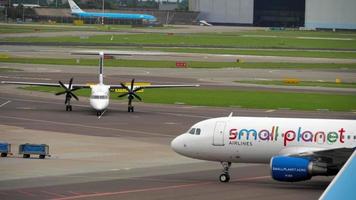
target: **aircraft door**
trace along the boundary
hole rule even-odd
[[[220,121],[221,122],[216,122],[214,131],[213,136],[213,145],[216,146],[224,146],[224,135],[226,124],[226,122]]]

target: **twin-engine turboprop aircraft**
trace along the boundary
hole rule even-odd
[[[173,150],[182,155],[193,158],[205,160],[221,162],[224,169],[220,177],[220,182],[227,182],[230,180],[229,169],[232,163],[269,163],[270,165],[272,178],[279,181],[285,181],[292,182],[308,180],[313,176],[320,175],[328,176],[337,174],[344,164],[349,158],[354,151],[356,146],[356,120],[313,119],[287,118],[232,117],[231,113],[230,117],[215,118],[202,121],[194,125],[185,133],[175,138],[171,143]]]
[[[90,104],[96,111],[98,116],[102,115],[102,114],[107,108],[109,104],[110,90],[121,89],[127,90],[126,92],[118,96],[121,97],[128,96],[128,112],[134,112],[134,107],[132,104],[132,102],[135,98],[141,101],[141,97],[136,94],[139,91],[143,89],[160,88],[188,87],[197,87],[200,85],[151,85],[135,86],[135,79],[132,79],[130,86],[126,86],[123,82],[118,85],[108,85],[104,84],[103,76],[104,54],[103,52],[99,52],[100,59],[99,62],[99,83],[94,85],[84,84],[73,84],[73,78],[70,79],[69,84],[63,84],[61,80],[57,83],[49,83],[27,82],[3,81],[0,82],[3,84],[32,85],[37,86],[61,87],[65,90],[55,94],[60,95],[65,94],[65,99],[66,111],[72,111],[71,99],[73,98],[79,100],[77,96],[73,92],[80,89],[85,88],[91,88]],[[99,53],[94,53],[82,53],[85,55],[90,55],[97,54]]]

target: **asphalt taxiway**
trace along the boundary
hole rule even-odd
[[[80,102],[73,102],[74,108],[73,113],[64,111],[63,99],[50,94],[26,91],[13,90],[13,86],[6,86],[2,85],[0,91],[0,103],[1,139],[13,143],[15,152],[17,145],[27,142],[37,143],[46,143],[50,145],[52,157],[44,160],[33,159],[24,159],[16,154],[9,158],[0,158],[0,199],[168,199],[185,199],[189,198],[200,199],[234,199],[238,198],[261,199],[317,199],[331,181],[332,177],[317,177],[310,181],[298,183],[280,183],[270,179],[269,165],[234,164],[231,170],[232,180],[229,184],[218,183],[218,178],[221,168],[219,163],[199,161],[182,157],[173,152],[169,146],[171,139],[185,131],[196,122],[212,117],[225,116],[232,112],[240,116],[318,117],[327,118],[356,119],[356,113],[332,112],[312,112],[280,110],[254,110],[234,108],[214,108],[177,105],[136,104],[136,113],[126,113],[126,102],[111,102],[109,110],[99,119],[89,106],[88,99],[82,97]]]

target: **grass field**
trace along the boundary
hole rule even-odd
[[[294,110],[308,110],[327,109],[331,111],[349,111],[356,110],[356,95],[344,95],[322,94],[310,94],[283,92],[251,91],[242,91],[230,89],[222,89],[218,90],[214,89],[190,88],[178,89],[159,89],[145,90],[144,93],[140,95],[146,103],[174,104],[180,102],[188,105],[203,106],[226,107],[257,108],[258,109],[271,109],[288,108]],[[26,90],[49,92],[53,93],[61,90],[61,88],[39,87],[25,87]],[[91,91],[83,89],[76,92],[79,96],[89,96],[90,92]],[[117,99],[117,93],[111,93],[111,99]]]
[[[274,85],[293,86],[306,86],[321,87],[325,87],[344,88],[356,88],[356,83],[354,82],[350,83],[342,82],[341,83],[331,82],[311,81],[301,81],[298,83],[286,83],[282,80],[246,80],[242,81],[236,81],[234,82],[241,83],[255,84],[262,85]]]
[[[111,44],[131,45],[129,44],[140,45],[157,45],[178,46],[217,47],[221,46],[232,47],[259,48],[286,48],[309,49],[356,49],[356,34],[351,33],[345,34],[327,32],[279,31],[251,31],[249,32],[211,34],[213,33],[197,34],[169,34],[155,33],[137,34],[117,35],[113,37],[110,35],[98,35],[83,39],[79,37],[54,37],[38,38],[34,37],[10,38],[3,39],[0,41],[39,43],[43,42],[64,43],[74,43]]]
[[[356,64],[346,64],[324,63],[313,64],[311,63],[264,63],[244,62],[240,63],[234,62],[210,62],[188,61],[186,65],[190,68],[273,68],[280,69],[284,68],[289,69],[356,69]],[[0,56],[0,62],[11,63],[39,64],[63,65],[86,66],[90,66],[97,67],[98,63],[98,59],[80,59],[78,64],[77,59],[67,59],[45,58],[31,58],[17,57],[1,58]],[[133,60],[113,59],[111,60],[105,60],[105,66],[110,67],[136,67],[159,68],[176,68],[176,61],[161,61],[139,60]]]
[[[0,67],[0,72],[6,72],[19,71],[23,71],[19,69],[7,68]]]

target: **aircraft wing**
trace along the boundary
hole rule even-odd
[[[329,185],[322,195],[319,199],[320,200],[347,199],[356,199],[356,194],[354,191],[354,187],[356,184],[356,178],[355,180],[356,173],[355,168],[356,170],[356,152],[355,150],[346,163],[333,180]]]
[[[138,86],[134,86],[134,90],[148,89],[155,88],[169,88],[186,87],[198,87],[201,85],[190,85],[186,84],[188,85],[150,85]],[[123,89],[122,85],[110,85],[110,88],[113,89]]]
[[[323,161],[333,165],[339,166],[341,168],[344,164],[350,157],[354,151],[354,148],[342,148],[326,149],[318,148],[298,147],[290,147],[292,148],[287,148],[280,154],[292,157],[305,157],[312,158],[319,161]]]
[[[57,87],[61,87],[62,86],[58,83],[48,83],[32,82],[24,82],[8,81],[1,81],[1,84],[9,84],[22,85],[39,86]],[[87,84],[72,84],[72,88],[74,89],[75,88],[89,88],[91,87]]]
[[[144,51],[130,51],[112,50],[105,50],[105,52],[103,52],[105,55],[118,56],[169,56],[173,54],[169,52],[162,52]],[[88,50],[84,51],[83,50],[79,51],[75,51],[71,52],[71,54],[76,55],[99,55],[103,51],[92,50]]]

